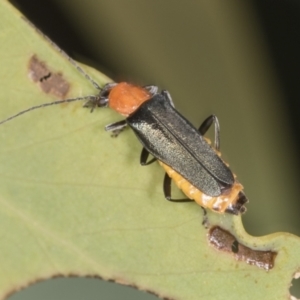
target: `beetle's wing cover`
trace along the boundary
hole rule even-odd
[[[171,167],[202,192],[210,196],[219,196],[221,193],[221,187],[230,187],[234,182],[234,178],[232,173],[229,169],[205,140],[196,128],[178,112],[172,106],[166,97],[162,94],[158,94],[140,106],[132,115],[127,118],[127,122],[133,130],[144,147],[155,157]]]

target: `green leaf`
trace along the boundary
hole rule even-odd
[[[196,203],[182,204],[169,203],[163,199],[162,188],[163,171],[157,163],[144,168],[139,165],[140,145],[130,130],[126,130],[117,138],[112,138],[103,129],[105,125],[120,119],[118,115],[108,109],[98,109],[92,114],[78,102],[63,104],[32,111],[0,126],[0,234],[1,238],[0,255],[0,298],[33,282],[59,275],[97,276],[151,291],[162,297],[179,299],[288,299],[290,283],[293,275],[299,268],[299,238],[285,233],[279,233],[259,238],[250,236],[244,231],[240,217],[207,213],[210,227],[218,226],[232,233],[239,243],[256,250],[269,250],[277,253],[273,268],[268,271],[260,267],[236,259],[237,255],[230,250],[230,242],[224,239],[229,251],[214,248],[208,238],[208,231],[202,224],[203,210]],[[95,94],[93,87],[76,69],[7,2],[0,3],[1,77],[0,119],[4,119],[29,107],[58,99],[59,92],[64,98]],[[31,80],[35,71],[48,71],[41,82],[51,84],[48,94],[41,87],[43,83]],[[87,67],[88,71],[99,84],[107,82],[107,77]],[[49,80],[61,73],[58,82],[71,85],[68,91],[62,92],[58,83]],[[251,254],[245,254],[246,260]]]

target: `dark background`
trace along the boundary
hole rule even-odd
[[[13,0],[14,4],[38,27],[70,55],[99,69],[117,81],[126,80],[141,84],[156,84],[170,91],[178,109],[197,125],[211,113],[216,113],[220,119],[222,131],[221,139],[222,153],[240,179],[250,200],[247,214],[243,218],[246,230],[252,235],[261,235],[279,231],[286,231],[300,235],[298,176],[300,162],[298,153],[300,118],[299,114],[300,26],[300,1],[267,0],[229,1],[213,1],[209,4],[203,3],[164,1],[106,1],[88,0],[84,1],[66,0]],[[100,299],[133,299],[129,288],[107,284],[112,289],[105,292],[98,280],[64,279],[55,279],[34,286],[11,297],[11,299],[66,299],[73,298]],[[156,299],[149,295],[142,296],[134,291],[139,299]]]

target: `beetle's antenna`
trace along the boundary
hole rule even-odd
[[[100,94],[94,95],[85,96],[73,98],[59,100],[34,106],[19,112],[16,114],[11,116],[4,120],[0,121],[0,125],[1,125],[17,117],[33,110],[53,105],[72,102],[76,101],[87,100],[89,101],[83,106],[87,107],[91,107],[91,113],[96,106],[107,106],[107,99],[100,100]],[[32,27],[62,55],[84,76],[87,80],[91,82],[96,89],[100,91],[104,91],[97,82],[74,60],[64,51],[47,36],[45,35],[27,19],[24,17],[22,18]]]
[[[54,47],[55,48],[73,65],[84,77],[92,83],[95,88],[101,91],[102,89],[94,79],[80,67],[78,63],[74,60],[65,52],[61,49],[46,36],[44,37],[51,42]]]
[[[71,102],[85,100],[96,100],[100,97],[98,96],[88,95],[90,96],[87,96],[72,98],[60,100],[55,101],[41,104],[39,105],[33,106],[7,118],[1,121],[0,120],[0,125],[9,121],[21,115],[31,111],[37,109],[49,106],[58,104]]]
[[[92,83],[95,88],[101,91],[102,89],[94,79],[83,70],[75,60],[74,60],[64,51],[47,36],[44,34],[28,20],[25,18],[23,19],[31,26],[46,40],[60,53],[79,71],[84,77]]]

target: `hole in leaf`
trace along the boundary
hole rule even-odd
[[[30,300],[34,299],[53,300],[61,299],[62,300],[80,300],[84,299],[93,300],[105,299],[106,300],[130,300],[134,299],[145,300],[154,300],[159,299],[157,296],[143,291],[140,291],[128,286],[124,286],[116,283],[103,281],[96,278],[56,278],[34,284],[18,292],[11,295],[7,300]]]
[[[291,283],[290,293],[291,295],[291,299],[293,300],[300,299],[300,272],[296,272],[294,276],[294,278]]]

